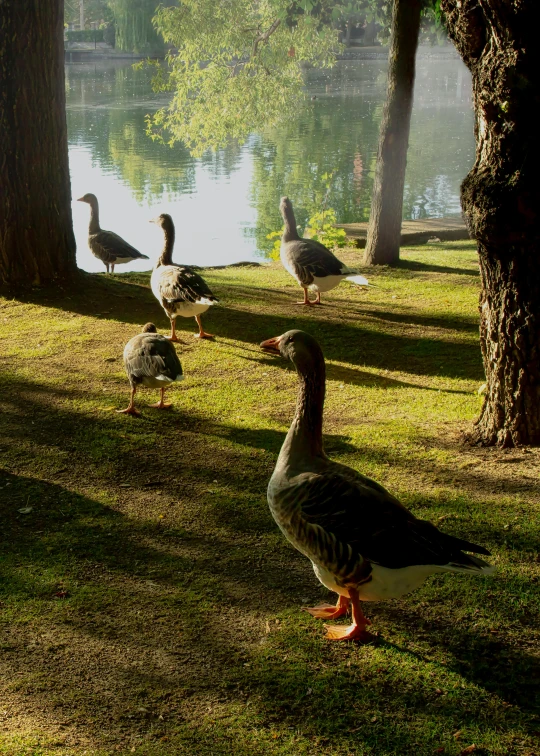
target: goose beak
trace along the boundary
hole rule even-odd
[[[280,355],[280,351],[279,346],[280,346],[281,336],[275,337],[264,341],[260,343],[260,348],[269,353],[274,354]]]
[[[77,201],[79,201],[84,202],[84,200],[85,202],[84,197],[80,197],[82,198],[78,198]]]
[[[158,219],[156,218],[152,219],[151,219],[147,222],[154,224],[156,224],[158,221]]]

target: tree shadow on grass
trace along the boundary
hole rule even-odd
[[[389,333],[383,330],[371,330],[361,318],[356,321],[342,322],[339,306],[320,310],[313,308],[295,308],[279,293],[271,295],[263,288],[245,287],[253,299],[260,300],[261,309],[257,312],[231,307],[217,307],[205,315],[206,326],[216,335],[218,345],[221,338],[256,345],[265,339],[283,333],[292,328],[306,330],[319,340],[325,354],[330,360],[350,362],[359,365],[369,365],[379,369],[411,372],[420,375],[432,375],[481,381],[483,377],[480,349],[476,343],[455,339],[440,339],[421,336]],[[168,327],[165,317],[148,287],[86,274],[87,285],[73,291],[68,298],[41,292],[32,295],[29,300],[45,306],[52,306],[86,315],[133,323],[139,326],[149,321],[156,322],[159,328]],[[191,319],[180,319],[179,328],[189,330]],[[382,311],[379,317],[391,320],[394,314]],[[291,309],[287,312],[275,312],[284,305]]]
[[[533,687],[537,672],[531,653],[508,643],[504,637],[493,639],[475,631],[471,622],[452,625],[404,602],[376,606],[376,614],[397,634],[422,635],[423,651],[380,638],[376,655],[362,647],[331,645],[323,640],[322,624],[297,611],[299,594],[316,581],[306,560],[291,550],[257,540],[260,557],[249,559],[250,541],[238,544],[239,552],[213,528],[206,535],[178,532],[148,520],[127,517],[103,503],[48,482],[2,474],[0,486],[12,489],[9,499],[4,498],[0,515],[4,524],[3,597],[13,614],[16,599],[22,602],[20,615],[33,618],[12,630],[2,664],[3,678],[25,700],[25,711],[50,711],[97,743],[105,731],[111,744],[133,735],[158,742],[166,735],[184,744],[190,737],[183,729],[187,723],[200,723],[203,748],[208,748],[209,726],[217,743],[224,743],[231,733],[249,739],[251,731],[295,728],[304,739],[331,738],[335,747],[353,748],[361,744],[373,752],[431,754],[445,732],[481,724],[486,731],[512,730],[516,714],[484,707],[484,695],[439,697],[423,676],[418,677],[411,666],[438,664],[434,656],[441,650],[451,659],[446,669],[532,714]],[[268,636],[264,629],[264,621],[292,604],[294,608]],[[31,513],[22,515],[16,511],[38,487],[40,505]],[[239,705],[243,713],[239,726],[229,727],[227,714],[237,719]],[[420,726],[427,719],[432,723],[426,730]],[[314,745],[324,754],[325,742]]]
[[[479,277],[479,270],[476,270],[468,268],[461,268],[449,266],[442,266],[429,263],[425,263],[420,261],[407,259],[400,259],[397,268],[413,272],[427,272],[442,273],[458,275],[465,275],[473,277]]]

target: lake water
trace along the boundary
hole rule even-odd
[[[279,199],[285,193],[292,199],[300,225],[321,206],[328,193],[327,205],[335,209],[339,223],[368,220],[380,120],[385,95],[387,63],[383,59],[340,61],[332,71],[308,71],[306,87],[309,99],[298,107],[297,117],[282,127],[251,135],[243,145],[234,144],[196,160],[179,144],[172,148],[153,142],[145,135],[145,115],[159,108],[167,99],[152,92],[149,71],[135,71],[128,62],[110,61],[66,65],[67,112],[73,199],[93,191],[100,201],[101,226],[120,234],[153,261],[162,247],[162,231],[147,221],[163,212],[171,213],[177,229],[175,260],[189,264],[214,265],[263,258],[271,245],[265,235],[280,228]],[[460,59],[424,57],[418,60],[404,203],[404,219],[447,216],[459,214],[459,185],[474,160],[473,118],[470,75]],[[87,246],[88,205],[73,201],[73,214],[79,267],[89,271],[104,271],[104,265],[92,256]],[[118,270],[147,270],[152,263],[142,260]]]

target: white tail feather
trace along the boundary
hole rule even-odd
[[[369,284],[368,280],[363,276],[358,274],[354,274],[346,277],[346,280],[350,281],[358,285],[368,286]]]

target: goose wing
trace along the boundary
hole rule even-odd
[[[309,524],[319,526],[326,533],[332,534],[339,542],[350,545],[354,552],[370,562],[389,568],[399,568],[417,565],[446,565],[452,563],[467,566],[476,567],[479,560],[464,554],[461,549],[488,555],[488,551],[482,547],[440,532],[431,522],[418,519],[381,486],[374,481],[351,470],[349,475],[338,468],[322,474],[312,474],[300,483],[297,493],[303,519]]]
[[[210,304],[218,301],[204,280],[200,275],[187,266],[167,266],[161,274],[159,281],[159,291],[162,298],[170,303],[175,302],[181,302],[194,303],[201,302]]]
[[[104,262],[109,263],[114,263],[116,259],[123,259],[127,258],[134,259],[148,259],[148,256],[144,255],[115,233],[110,231],[101,230],[89,236],[89,245],[94,255]]]
[[[347,268],[331,251],[322,244],[314,240],[306,239],[301,239],[286,243],[286,254],[294,267],[298,278],[302,285],[310,285],[313,281],[314,277],[321,278],[331,275],[343,275]]]
[[[130,377],[141,380],[146,377],[152,378],[163,376],[173,381],[183,374],[182,367],[173,345],[164,337],[158,334],[142,334],[129,341],[124,351],[124,360],[127,372]]]

